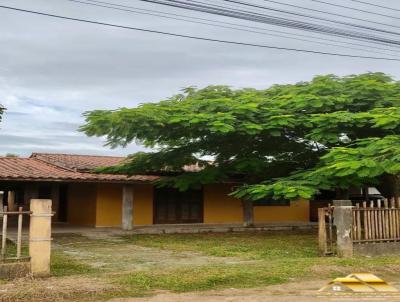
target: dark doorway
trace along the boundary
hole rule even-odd
[[[41,199],[52,199],[52,186],[47,184],[45,185],[40,185],[38,189],[38,198]]]
[[[154,200],[154,224],[168,224],[191,223],[203,223],[203,194],[201,190],[189,190],[181,193],[179,190],[170,188],[162,188],[160,189],[155,189]]]
[[[67,218],[68,200],[67,194],[68,190],[68,186],[66,184],[62,184],[59,188],[59,198],[58,217],[58,221],[61,222],[67,222]]]

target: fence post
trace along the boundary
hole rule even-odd
[[[7,206],[4,206],[3,211],[3,218],[2,235],[2,239],[1,252],[1,256],[4,260],[6,254],[7,238],[7,217],[8,219],[7,210]]]
[[[23,214],[22,215],[23,208],[21,207],[19,207],[18,212],[19,210],[18,219],[18,225],[17,242],[17,256],[18,260],[21,256],[22,240],[22,232]]]
[[[31,271],[34,276],[44,277],[50,275],[50,265],[51,243],[51,232],[52,200],[46,199],[31,199],[30,204],[31,216],[30,220],[29,241],[29,252],[31,259]]]
[[[323,208],[319,208],[318,211],[318,225],[319,227],[318,232],[319,248],[319,252],[321,256],[325,256],[325,255],[327,251],[327,241],[326,228],[325,213],[325,209]]]
[[[352,214],[353,208],[350,200],[333,200],[334,209],[333,214],[334,219],[334,223],[336,227],[337,231],[337,256],[342,257],[348,258],[353,256],[353,243],[351,233],[353,222],[353,216]]]

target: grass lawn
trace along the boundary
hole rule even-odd
[[[400,257],[378,257],[374,258],[362,257],[356,257],[352,259],[341,259],[334,257],[318,257],[316,234],[308,232],[296,233],[291,233],[270,232],[270,233],[203,234],[191,235],[187,234],[165,235],[133,236],[124,239],[138,245],[166,250],[185,251],[200,253],[211,256],[224,257],[233,257],[241,260],[217,265],[168,271],[137,272],[123,276],[124,281],[135,288],[140,284],[149,289],[161,288],[180,292],[185,291],[229,287],[254,287],[307,279],[324,278],[332,278],[348,273],[365,271],[383,274],[389,278],[398,278],[400,274]]]
[[[371,272],[385,277],[388,281],[398,279],[400,272],[400,257],[389,257],[341,259],[333,257],[318,257],[316,235],[312,232],[283,233],[279,232],[263,233],[170,234],[156,235],[137,235],[96,240],[70,234],[55,238],[52,260],[52,272],[54,277],[50,281],[53,291],[46,291],[40,284],[36,286],[50,299],[42,297],[42,301],[53,301],[52,293],[57,292],[57,288],[61,287],[65,296],[61,295],[64,300],[82,301],[97,299],[104,300],[114,297],[151,295],[161,290],[183,292],[225,288],[237,288],[258,287],[294,281],[315,280],[327,279],[353,272]],[[25,295],[21,298],[9,301],[29,301],[31,296]],[[68,282],[76,283],[73,292],[68,292]],[[27,285],[21,284],[21,290]]]

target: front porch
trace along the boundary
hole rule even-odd
[[[167,224],[134,226],[131,230],[122,230],[121,228],[113,227],[92,227],[78,226],[66,224],[54,223],[52,230],[52,234],[67,234],[71,233],[78,234],[88,237],[94,238],[123,235],[138,234],[175,234],[186,233],[190,234],[205,233],[241,232],[277,231],[290,231],[313,230],[317,230],[318,224],[314,222],[276,222],[274,223],[258,223],[251,227],[245,227],[241,224]]]
[[[53,222],[64,223],[69,226],[120,228],[138,233],[189,233],[242,231],[244,225],[250,225],[254,222],[253,230],[273,229],[289,229],[293,227],[308,225],[310,220],[309,210],[309,201],[303,200],[281,202],[281,201],[257,203],[254,207],[245,207],[241,200],[231,197],[232,186],[228,184],[205,185],[201,190],[182,193],[175,190],[158,189],[152,185],[147,183],[74,182],[5,182],[0,182],[0,191],[3,191],[3,205],[8,205],[10,211],[21,206],[25,210],[29,210],[29,201],[36,198],[52,200],[54,215]]]

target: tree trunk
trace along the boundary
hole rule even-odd
[[[363,194],[364,200],[368,202],[367,203],[370,201],[369,196],[369,187],[367,186],[363,186],[362,192]]]
[[[243,213],[243,225],[246,227],[250,227],[254,225],[254,219],[253,202],[248,200],[244,200],[242,201]]]

